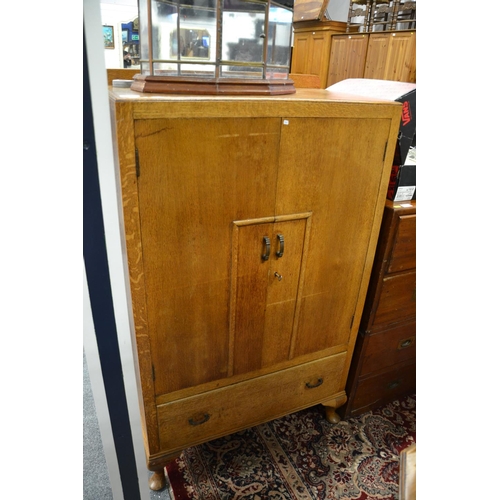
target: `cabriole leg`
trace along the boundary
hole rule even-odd
[[[325,408],[325,416],[328,421],[333,424],[338,424],[341,420],[340,416],[339,416],[335,410],[347,402],[347,397],[345,392],[334,399],[322,403]]]

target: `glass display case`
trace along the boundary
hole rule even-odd
[[[139,0],[140,52],[141,74],[135,76],[131,89],[142,92],[253,94],[286,94],[295,92],[293,81],[289,79],[293,14],[293,0]]]

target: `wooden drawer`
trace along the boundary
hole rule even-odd
[[[162,450],[169,451],[179,450],[194,445],[244,429],[327,400],[343,389],[341,377],[346,361],[346,353],[344,352],[329,357],[249,380],[226,387],[157,406],[160,443]]]
[[[391,273],[414,269],[416,268],[416,214],[398,217],[397,233],[396,233],[390,259],[388,264],[387,273]]]
[[[404,394],[416,389],[416,363],[415,360],[409,363],[402,363],[389,370],[374,376],[365,378],[360,380],[354,393],[349,396],[354,398],[350,405],[352,409],[350,415],[358,415],[394,399],[403,394]]]
[[[385,369],[402,362],[416,358],[416,323],[414,320],[407,323],[399,324],[394,328],[386,330],[370,335],[362,340],[365,342],[363,362],[360,375],[364,376],[376,371]]]
[[[384,277],[378,304],[372,326],[386,325],[400,321],[406,318],[415,317],[416,313],[416,271],[391,276]]]

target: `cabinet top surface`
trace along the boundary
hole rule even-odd
[[[349,94],[325,89],[306,89],[302,88],[296,89],[296,93],[284,95],[264,96],[254,95],[250,96],[224,95],[195,95],[173,94],[142,93],[125,88],[115,87],[109,87],[110,98],[114,101],[119,102],[130,102],[144,104],[148,104],[160,102],[168,102],[215,103],[242,102],[263,103],[267,106],[270,102],[275,103],[324,103],[373,104],[382,107],[387,106],[392,108],[401,106],[401,104],[390,100]]]
[[[395,202],[390,200],[386,200],[386,207],[393,210],[397,211],[401,210],[405,210],[409,209],[416,210],[416,200],[405,201]]]

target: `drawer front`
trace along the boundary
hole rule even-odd
[[[351,406],[352,408],[351,415],[358,415],[392,400],[404,394],[416,389],[416,362],[400,364],[392,370],[371,377],[360,380],[355,393],[349,395],[352,400]]]
[[[346,352],[339,354],[222,388],[187,398],[157,406],[160,444],[163,451],[182,449],[194,445],[244,429],[321,402],[330,399],[336,393],[344,389],[341,385],[341,377],[346,360]]]
[[[414,269],[416,268],[416,214],[411,215],[400,216],[398,222],[398,226],[388,267],[387,273],[391,273]]]
[[[367,375],[373,372],[385,369],[402,362],[416,358],[416,321],[397,325],[396,327],[368,336],[365,340],[366,344],[364,357],[360,375],[362,376]]]
[[[380,297],[372,326],[389,324],[398,322],[406,318],[415,317],[416,313],[416,271],[411,272],[398,275],[384,277]]]

